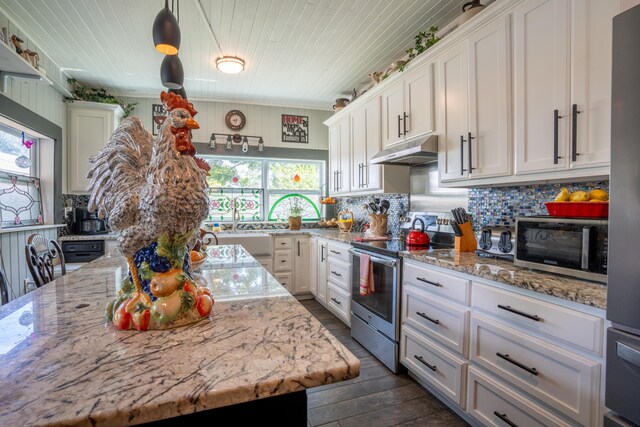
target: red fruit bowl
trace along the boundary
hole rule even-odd
[[[550,216],[559,217],[588,218],[608,218],[609,214],[609,202],[546,202],[545,205]]]

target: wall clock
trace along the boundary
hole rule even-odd
[[[246,117],[241,111],[237,110],[231,110],[226,114],[225,118],[225,122],[228,128],[236,131],[241,129],[245,126],[246,122]]]

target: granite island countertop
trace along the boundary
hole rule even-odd
[[[128,272],[124,258],[105,256],[0,308],[0,375],[2,379],[0,417],[0,425],[128,425],[152,421],[287,393],[354,378],[359,374],[360,362],[258,263],[240,246],[213,246],[208,249],[209,257],[194,279],[209,286],[216,300],[211,317],[195,324],[163,331],[118,331],[104,320],[104,307],[115,295],[116,287]]]
[[[515,266],[513,262],[488,258],[479,257],[474,253],[462,253],[456,254],[453,249],[428,249],[430,250],[406,251],[400,253],[403,258],[413,260],[505,284],[516,287],[552,296],[605,310],[606,306],[607,289],[606,285],[561,275],[552,274]]]

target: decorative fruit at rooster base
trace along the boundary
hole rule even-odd
[[[587,192],[583,191],[575,191],[570,194],[569,200],[573,202],[579,202],[588,201],[589,199],[589,195]]]
[[[589,192],[589,197],[590,201],[608,201],[609,199],[609,195],[606,191],[599,189],[595,189]]]
[[[567,201],[569,200],[570,194],[569,190],[566,188],[562,188],[560,192],[556,197],[554,201],[558,202]]]

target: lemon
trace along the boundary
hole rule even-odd
[[[571,193],[569,197],[569,200],[573,202],[581,202],[588,201],[589,199],[589,195],[587,192],[583,191],[577,191],[572,193]]]
[[[559,202],[568,201],[570,196],[570,194],[567,188],[562,188],[560,192],[556,197],[554,201]]]
[[[589,191],[589,196],[590,200],[595,201],[593,200],[601,201],[605,201],[609,200],[609,195],[606,191],[599,189],[595,189],[590,192]]]

